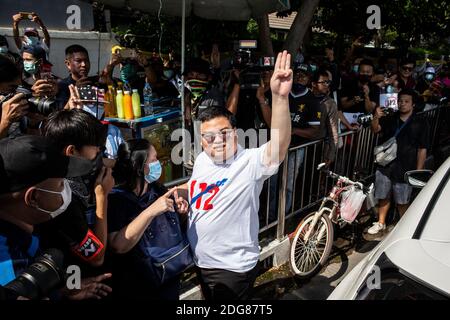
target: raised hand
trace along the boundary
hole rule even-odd
[[[170,198],[174,193],[176,191],[176,187],[174,187],[167,192],[162,196],[160,197],[147,208],[146,210],[148,210],[155,213],[155,215],[159,215],[164,213],[168,211],[175,211],[174,208],[174,202],[175,201]]]
[[[178,193],[176,187],[174,193],[175,202],[177,206],[177,212],[180,214],[184,214],[188,213],[189,207],[188,202],[182,197],[178,196]]]
[[[292,86],[293,78],[293,72],[290,68],[291,55],[289,55],[286,50],[281,53],[279,53],[275,64],[274,72],[271,79],[270,83],[272,95],[276,95],[281,96],[287,98]]]

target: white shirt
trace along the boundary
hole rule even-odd
[[[259,225],[258,211],[259,207],[259,197],[265,179],[276,173],[279,165],[267,166],[262,163],[267,143],[259,148],[245,149],[238,145],[238,150],[233,160],[228,160],[228,164],[216,164],[204,151],[199,155],[195,162],[191,178],[188,183],[189,189],[189,202],[191,206],[187,235],[194,254],[194,261],[198,267],[209,269],[216,268],[237,272],[247,272],[254,268],[259,258],[259,243],[258,239]]]

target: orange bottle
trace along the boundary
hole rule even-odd
[[[132,98],[129,91],[125,91],[124,94],[123,103],[125,119],[127,120],[131,120],[134,119],[132,103]]]

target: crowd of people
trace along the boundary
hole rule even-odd
[[[106,121],[103,109],[80,98],[78,88],[89,84],[107,91],[109,85],[125,80],[142,95],[146,83],[151,85],[156,96],[179,98],[180,64],[174,59],[167,61],[138,54],[133,59],[123,59],[119,53],[112,54],[110,61],[98,75],[90,75],[89,51],[79,44],[69,45],[65,51],[65,63],[69,76],[60,78],[52,73],[49,59],[50,37],[40,17],[33,13],[32,20],[39,25],[43,35],[29,27],[21,37],[18,26],[23,17],[19,14],[13,17],[14,40],[20,55],[13,53],[5,37],[0,38],[0,281],[2,299],[28,298],[27,294],[10,286],[47,248],[56,248],[64,254],[63,266],[77,265],[82,269],[81,287],[72,290],[62,283],[47,294],[52,299],[120,298],[125,299],[179,299],[181,273],[194,263],[205,300],[213,301],[227,299],[248,299],[259,270],[258,212],[259,198],[264,181],[271,177],[269,184],[274,195],[278,188],[276,171],[290,149],[318,139],[325,139],[324,162],[332,167],[339,144],[339,133],[345,130],[357,130],[359,115],[372,114],[371,127],[374,133],[380,133],[380,144],[395,136],[398,144],[397,158],[386,166],[377,168],[375,182],[376,196],[379,200],[379,220],[367,232],[375,234],[386,229],[386,217],[392,198],[400,213],[404,213],[410,201],[411,189],[403,180],[404,171],[423,168],[430,144],[427,123],[414,118],[416,112],[441,100],[450,86],[449,62],[444,63],[438,72],[431,64],[417,68],[412,59],[401,59],[397,67],[388,59],[374,60],[349,54],[345,61],[337,63],[331,46],[326,47],[323,59],[298,55],[292,59],[287,52],[278,54],[273,65],[258,68],[256,86],[246,77],[247,65],[231,63],[231,68],[225,68],[215,44],[210,56],[191,59],[184,71],[185,107],[184,121],[196,136],[201,137],[202,152],[193,155],[188,165],[192,172],[188,183],[167,190],[160,182],[162,169],[155,146],[145,139],[124,139],[119,129]],[[271,140],[257,148],[247,149],[237,143],[236,129],[269,129]],[[297,148],[289,158],[286,199],[286,211],[290,210],[293,188],[304,159],[304,148]],[[382,93],[398,93],[398,111],[389,113],[379,104]],[[115,79],[112,74],[117,66],[120,70],[120,79]],[[276,198],[270,200],[271,212],[275,212]],[[413,77],[422,68],[423,73]]]

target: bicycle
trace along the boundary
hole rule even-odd
[[[290,249],[290,264],[292,270],[298,278],[309,278],[316,274],[324,265],[329,257],[334,239],[334,231],[333,224],[337,224],[340,228],[349,223],[356,223],[356,218],[352,221],[342,219],[340,208],[343,192],[351,190],[359,190],[363,192],[366,200],[367,209],[373,208],[375,205],[373,197],[373,191],[374,187],[373,182],[369,187],[365,187],[361,182],[355,182],[344,176],[341,176],[325,169],[325,163],[320,163],[317,169],[323,171],[330,177],[337,180],[330,193],[322,201],[318,211],[308,214],[298,225],[293,238]],[[359,210],[358,216],[362,210]]]

